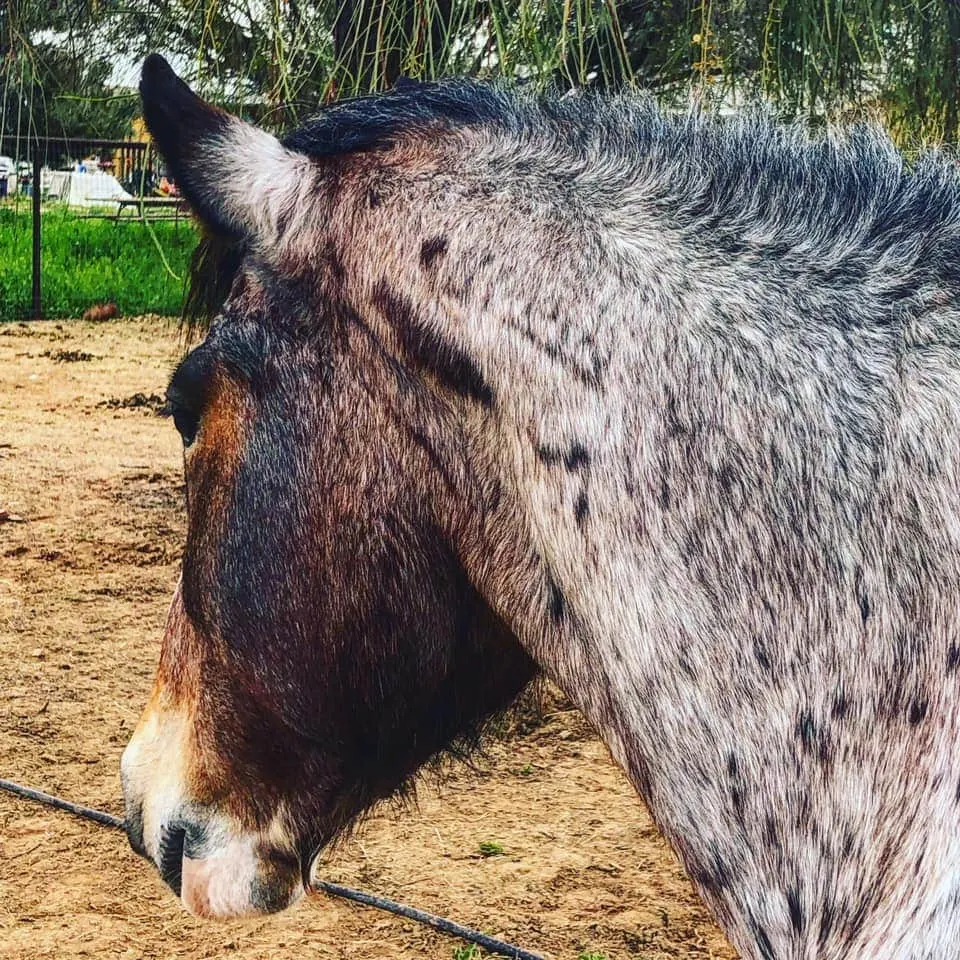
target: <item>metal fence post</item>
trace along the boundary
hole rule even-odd
[[[33,219],[32,302],[34,319],[42,319],[41,290],[41,163],[39,144],[34,148],[33,163],[32,203]]]

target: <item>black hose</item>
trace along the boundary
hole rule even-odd
[[[39,803],[47,805],[52,807],[115,829],[124,829],[124,821],[120,818],[104,812],[66,801],[44,792],[20,785],[11,781],[0,778],[0,789]]]
[[[441,917],[399,903],[388,899],[325,881],[316,881],[313,888],[335,896],[378,908],[424,924],[446,933],[477,944],[490,952],[519,960],[544,960],[541,956],[504,942]]]
[[[422,923],[443,932],[476,944],[493,953],[516,960],[544,960],[541,956],[446,919],[386,898],[325,881],[316,881],[311,888],[327,894],[377,908],[396,915]],[[32,801],[49,806],[114,829],[124,829],[124,821],[120,818],[105,812],[63,800],[50,794],[0,778],[0,789]]]

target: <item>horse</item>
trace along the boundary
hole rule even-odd
[[[129,838],[196,915],[227,916],[283,909],[302,893],[315,853],[438,755],[471,748],[489,718],[508,707],[537,674],[554,681],[586,715],[635,787],[731,942],[746,959],[943,957],[955,953],[960,927],[960,182],[950,159],[934,151],[908,164],[882,132],[864,126],[815,138],[758,110],[727,118],[667,113],[634,94],[556,97],[510,86],[449,79],[334,104],[281,140],[199,99],[156,54],[144,63],[140,90],[148,129],[204,229],[188,303],[207,334],[173,374],[167,395],[184,447],[188,526],[181,576],[165,629],[154,691],[121,761]]]

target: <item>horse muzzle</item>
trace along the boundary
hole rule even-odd
[[[166,883],[181,900],[188,911],[198,916],[226,918],[277,912],[295,903],[304,894],[300,859],[282,827],[279,815],[266,828],[250,830],[215,808],[192,801],[177,762],[184,755],[179,751],[165,752],[166,764],[157,749],[166,737],[149,736],[149,729],[139,729],[125,750],[120,766],[126,810],[126,829],[132,849],[153,863]]]

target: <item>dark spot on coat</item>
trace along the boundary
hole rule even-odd
[[[584,521],[588,515],[589,511],[589,505],[586,493],[582,492],[578,495],[574,507],[575,516],[578,526],[582,526]]]
[[[670,487],[667,481],[665,479],[661,481],[658,497],[659,504],[662,510],[666,511],[670,508],[671,500],[671,494]]]
[[[800,934],[804,925],[804,912],[800,900],[799,893],[796,887],[791,887],[787,893],[787,901],[791,922],[796,933]]]
[[[574,442],[566,453],[557,447],[541,444],[536,447],[536,456],[545,464],[551,466],[563,463],[567,470],[572,472],[582,467],[590,466],[590,455],[580,442]]]
[[[493,476],[484,487],[484,506],[486,510],[492,512],[497,510],[501,503],[503,496],[503,485],[499,477]]]
[[[667,437],[672,438],[677,438],[682,436],[687,432],[687,428],[682,422],[679,415],[679,407],[676,395],[671,388],[666,387],[665,391],[664,424]]]
[[[711,863],[707,863],[688,858],[688,865],[691,879],[705,890],[716,896],[720,894],[731,886],[732,878],[729,867],[715,845],[711,845]]]
[[[834,917],[834,909],[832,903],[826,902],[821,906],[818,940],[818,944],[822,947],[825,945],[833,929]]]
[[[760,925],[754,922],[752,928],[757,945],[759,949],[760,955],[765,960],[776,960],[776,955],[774,951],[769,937],[764,928]]]
[[[753,649],[754,655],[759,665],[766,671],[770,671],[772,666],[770,658],[763,640],[759,637],[755,637],[753,645]]]
[[[575,442],[572,446],[565,459],[565,465],[568,471],[573,471],[590,465],[590,456],[587,450],[579,443]]]
[[[798,717],[795,729],[795,733],[805,752],[811,754],[815,754],[820,761],[825,763],[830,759],[831,751],[829,736],[829,728],[818,724],[809,710],[802,710]]]
[[[446,238],[442,236],[437,236],[423,242],[420,253],[420,263],[426,269],[430,269],[438,258],[446,252],[448,245]]]
[[[725,462],[716,473],[717,480],[723,493],[729,495],[739,482],[739,472],[731,465]]]
[[[848,829],[844,833],[843,842],[841,848],[841,856],[843,860],[849,860],[852,856],[856,844],[855,841],[855,836],[852,830]]]
[[[765,818],[763,835],[764,841],[769,848],[778,850],[782,849],[782,843],[780,839],[779,827],[773,816],[768,816]]]
[[[799,716],[796,724],[795,731],[797,737],[800,741],[805,751],[809,753],[813,751],[815,745],[817,732],[815,723],[812,714],[808,711],[802,711]]]
[[[565,612],[565,598],[563,593],[559,586],[553,578],[548,575],[549,609],[552,618],[555,623],[559,623],[563,620]]]
[[[946,668],[948,673],[954,672],[960,662],[960,649],[956,642],[951,642],[947,652],[946,663]]]
[[[871,606],[868,594],[863,583],[863,575],[859,566],[854,573],[854,582],[855,590],[863,624],[866,625],[871,613]]]
[[[744,820],[744,795],[743,782],[739,772],[739,766],[735,755],[732,751],[728,756],[727,763],[727,772],[731,782],[730,795],[735,815],[742,824]]]
[[[551,466],[559,463],[562,458],[562,454],[557,448],[542,444],[537,446],[535,450],[537,458],[546,465]]]
[[[908,713],[908,719],[911,725],[916,725],[920,723],[926,715],[928,707],[928,701],[917,697],[911,702]]]
[[[423,371],[430,373],[442,384],[458,394],[475,401],[488,408],[493,405],[493,392],[473,359],[438,334],[419,323],[409,300],[391,291],[385,281],[381,281],[374,290],[373,301],[395,329],[400,345],[413,364]]]

